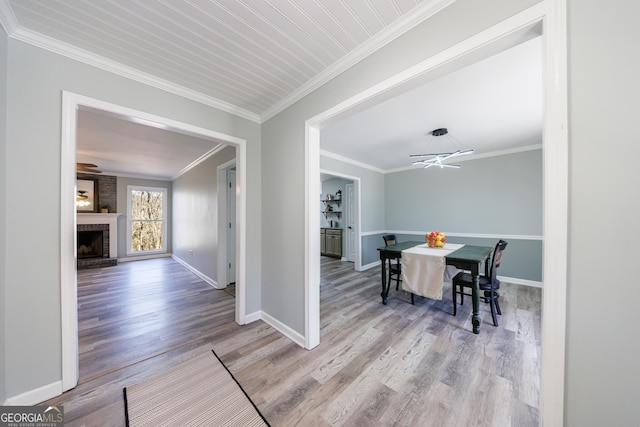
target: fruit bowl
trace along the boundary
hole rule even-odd
[[[437,231],[433,231],[426,234],[425,237],[428,247],[443,248],[446,242],[446,236],[444,233]]]

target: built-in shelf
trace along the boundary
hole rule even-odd
[[[329,216],[334,215],[339,218],[339,216],[340,218],[342,213],[343,212],[334,210],[332,206],[335,204],[336,206],[340,206],[342,199],[324,199],[320,201],[323,202],[325,206],[325,209],[321,212],[325,215],[325,219]]]

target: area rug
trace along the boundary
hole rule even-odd
[[[146,426],[270,426],[252,401],[220,359],[212,350],[176,366],[165,372],[135,385],[124,388],[125,413],[126,425],[131,427]]]

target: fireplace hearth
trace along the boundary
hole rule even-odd
[[[117,220],[118,214],[78,214],[77,219],[77,234],[76,239],[77,269],[81,269],[105,267],[117,265]]]

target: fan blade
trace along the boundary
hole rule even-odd
[[[78,166],[84,167],[95,168],[97,167],[97,165],[90,163],[84,163],[78,162],[77,165]]]
[[[76,169],[77,171],[81,172],[98,173],[102,173],[102,171],[85,167],[81,166],[77,166]]]

